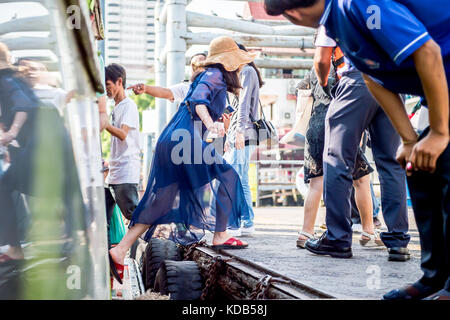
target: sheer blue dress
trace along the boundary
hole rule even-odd
[[[227,226],[239,229],[242,215],[249,211],[244,195],[240,179],[236,172],[214,149],[212,145],[203,140],[206,129],[195,111],[196,105],[202,104],[207,106],[210,115],[215,122],[222,114],[226,105],[226,83],[220,70],[216,68],[209,68],[198,76],[192,84],[185,99],[181,104],[178,110],[161,134],[157,142],[147,186],[145,193],[133,215],[130,227],[137,223],[151,225],[143,237],[147,242],[152,237],[161,237],[170,239],[183,245],[191,244],[200,240],[205,235],[205,230],[222,232],[226,230]],[[210,201],[215,201],[216,208],[215,214],[210,209]]]

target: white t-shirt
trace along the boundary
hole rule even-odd
[[[110,184],[118,184],[131,183],[135,184],[139,183],[140,177],[140,154],[141,150],[139,128],[139,115],[137,107],[134,101],[127,97],[115,106],[112,115],[112,120],[111,124],[115,127],[120,128],[123,124],[130,128],[126,138],[123,142],[118,138],[114,136],[111,136],[111,153],[109,161],[109,173],[106,182]]]
[[[182,102],[183,102],[188,92],[190,87],[190,83],[185,82],[181,82],[181,83],[174,85],[169,88],[171,91],[174,97],[174,103],[175,101],[178,105]]]
[[[49,103],[56,107],[61,115],[63,115],[65,106],[66,104],[65,99],[66,101],[67,92],[60,88],[56,88],[46,85],[36,85],[33,89],[36,96],[42,101],[46,103]]]
[[[337,43],[331,38],[327,36],[326,31],[326,29],[322,24],[319,28],[317,37],[315,42],[315,46],[318,47],[333,47],[333,48],[337,46]],[[338,76],[342,76],[344,72],[350,71],[354,69],[353,64],[345,57],[344,56],[345,66],[337,70]]]

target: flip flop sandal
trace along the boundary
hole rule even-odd
[[[232,237],[222,244],[218,245],[212,245],[211,248],[214,249],[243,249],[248,247],[248,244],[242,244],[244,243],[240,240],[233,237]]]
[[[380,238],[378,233],[376,230],[374,234],[370,234],[366,232],[363,231],[361,235],[361,237],[359,241],[361,246],[368,248],[384,247],[384,244]],[[365,237],[367,238],[363,238],[363,236]]]
[[[123,284],[123,280],[122,282],[124,270],[124,265],[119,264],[113,261],[112,257],[111,256],[109,252],[109,256],[110,270],[115,279],[121,284]]]
[[[307,232],[302,231],[297,234],[302,235],[308,238],[306,239],[297,239],[297,247],[303,249],[305,249],[305,244],[307,240],[311,239],[315,239],[315,236]]]

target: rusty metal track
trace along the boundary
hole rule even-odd
[[[231,253],[230,250],[213,250],[208,247],[200,246],[202,247],[196,247],[192,255],[192,259],[196,261],[204,274],[207,275],[212,261],[215,257],[221,256],[225,262],[225,268],[217,282],[228,297],[232,299],[245,300],[250,299],[256,287],[260,286],[262,278],[269,276],[271,280],[266,292],[267,299],[297,299],[301,300],[324,299],[334,299],[335,297],[329,294],[306,285],[266,267],[260,265],[244,258],[239,257]]]

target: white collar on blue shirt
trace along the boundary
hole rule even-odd
[[[329,16],[331,9],[332,1],[334,0],[324,0],[326,1],[325,4],[326,4],[324,12],[321,18],[319,23],[320,25],[324,25]]]

